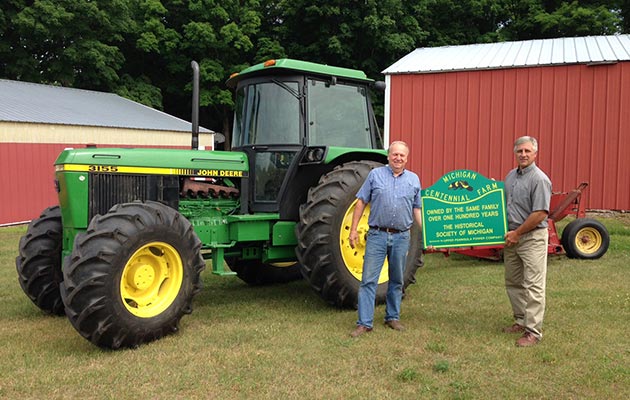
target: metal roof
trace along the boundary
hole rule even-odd
[[[109,93],[0,79],[0,121],[95,126],[149,130],[191,132],[191,123],[173,116],[124,98],[115,94]],[[200,132],[213,133],[210,130],[200,127]]]
[[[574,64],[611,63],[630,60],[630,35],[621,35],[578,37],[492,43],[428,48],[419,48],[413,51],[383,71],[384,74],[428,73],[509,68]]]

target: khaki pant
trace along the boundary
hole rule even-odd
[[[506,290],[511,303],[515,322],[525,327],[530,332],[539,338],[542,338],[542,326],[545,309],[545,298],[547,263],[548,229],[536,229],[521,236],[518,244],[504,248],[505,278]]]

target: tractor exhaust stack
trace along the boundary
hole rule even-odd
[[[197,150],[199,146],[199,66],[197,62],[193,60],[191,63],[191,66],[193,70],[193,79],[192,102],[192,143],[191,145],[193,150]]]

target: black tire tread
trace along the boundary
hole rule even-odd
[[[570,222],[563,230],[561,238],[561,242],[566,253],[569,258],[580,259],[599,259],[607,252],[610,242],[610,236],[605,226],[600,222],[591,218],[579,218]],[[583,253],[575,244],[575,239],[578,232],[585,228],[593,228],[598,231],[602,238],[602,246],[593,253]]]
[[[134,347],[177,331],[181,317],[192,312],[192,299],[201,289],[200,273],[206,266],[201,254],[201,243],[188,220],[176,211],[160,203],[148,201],[114,205],[107,214],[94,217],[85,233],[77,235],[72,254],[64,270],[64,282],[61,286],[61,292],[67,315],[74,328],[84,337],[98,346],[107,348]],[[119,276],[127,259],[123,258],[134,251],[133,242],[138,248],[144,237],[162,237],[164,242],[177,242],[184,266],[184,281],[177,298],[169,308],[155,317],[142,319],[132,316],[112,294],[119,283]]]
[[[29,224],[26,234],[20,238],[19,247],[19,254],[16,258],[16,267],[20,286],[32,302],[44,312],[55,315],[64,315],[64,308],[59,289],[59,285],[63,279],[61,267],[63,232],[61,210],[59,206],[53,206],[45,209],[40,216]]]

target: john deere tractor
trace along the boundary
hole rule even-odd
[[[334,307],[356,307],[365,241],[353,250],[347,242],[356,193],[371,169],[388,162],[370,103],[369,87],[376,84],[360,71],[288,59],[277,59],[256,65],[230,77],[226,84],[235,90],[236,105],[231,151],[159,149],[88,148],[64,150],[54,163],[59,204],[45,209],[39,218],[32,221],[20,242],[16,263],[20,284],[29,298],[41,309],[52,314],[65,314],[78,332],[95,345],[106,348],[134,347],[176,331],[181,317],[191,312],[193,296],[201,290],[201,274],[210,259],[213,274],[235,275],[249,284],[268,284],[305,278],[315,291]],[[423,263],[419,229],[414,226],[404,285],[412,283],[417,268]],[[388,277],[384,267],[377,294],[377,302],[384,302]],[[366,233],[369,207],[362,217],[359,231]]]

